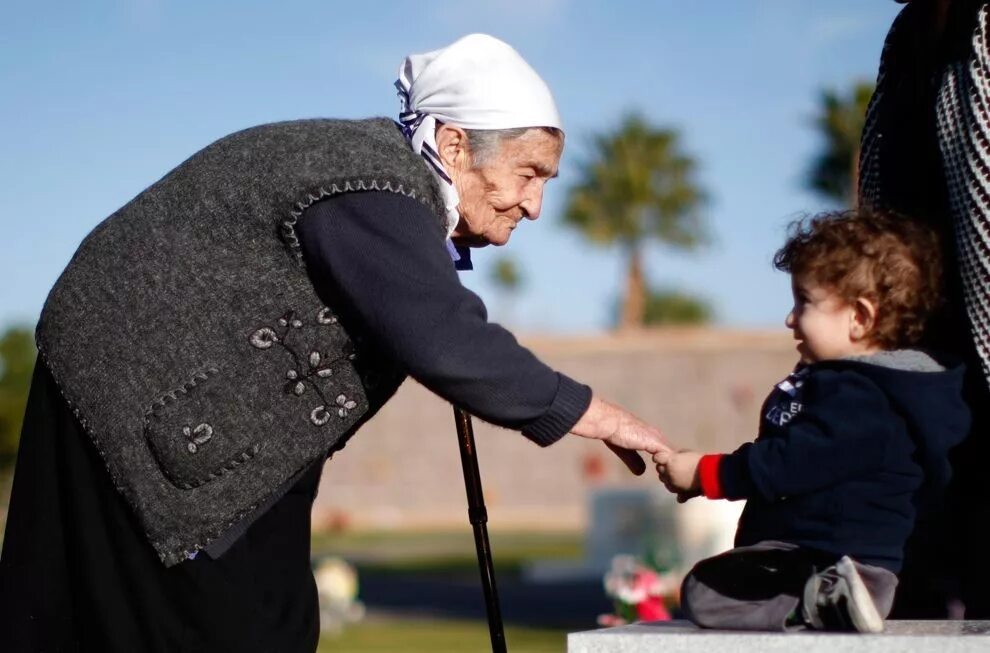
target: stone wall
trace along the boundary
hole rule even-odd
[[[755,435],[760,404],[774,384],[794,366],[796,354],[790,333],[783,330],[758,332],[715,329],[681,329],[583,338],[523,338],[523,342],[552,366],[591,386],[601,397],[615,401],[660,427],[674,444],[707,451],[730,450]],[[466,526],[466,502],[451,407],[410,379],[383,410],[326,467],[314,510],[314,527],[387,528],[460,528]],[[648,487],[657,482],[651,466],[643,478],[634,478],[602,444],[571,436],[543,450],[516,433],[474,421],[491,529],[580,529],[586,527],[589,491],[597,487]]]

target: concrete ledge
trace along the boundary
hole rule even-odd
[[[773,633],[703,630],[686,621],[646,623],[568,634],[567,653],[788,653],[987,653],[990,649],[990,621],[888,621],[885,633],[875,635],[813,632]]]

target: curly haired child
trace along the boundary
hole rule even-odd
[[[820,215],[794,224],[788,242],[776,253],[775,267],[791,274],[794,304],[785,321],[793,333],[801,359],[795,371],[775,387],[763,405],[758,438],[731,453],[703,455],[692,451],[660,452],[653,457],[661,481],[683,501],[700,494],[710,499],[746,500],[733,550],[699,562],[684,580],[681,605],[689,618],[702,627],[759,630],[802,628],[880,632],[892,604],[904,548],[920,502],[931,500],[948,483],[948,451],[966,436],[970,416],[961,396],[962,369],[915,347],[940,297],[940,268],[936,238],[926,227],[905,217],[881,213],[845,212]]]

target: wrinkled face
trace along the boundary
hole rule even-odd
[[[828,289],[809,281],[797,280],[792,277],[793,306],[784,323],[793,331],[794,338],[799,341],[797,348],[803,363],[809,363],[837,359],[862,353],[863,343],[853,338],[857,321],[856,308]]]
[[[479,167],[472,167],[469,155],[451,170],[455,187],[458,193],[460,220],[451,237],[460,244],[473,246],[504,245],[509,239],[513,231],[524,218],[536,220],[540,214],[545,183],[556,176],[563,146],[562,139],[540,129],[531,129],[519,137],[501,140],[497,153]]]

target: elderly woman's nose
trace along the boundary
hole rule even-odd
[[[540,190],[529,193],[520,205],[523,210],[525,217],[531,220],[536,220],[540,214],[542,206],[542,186]]]

